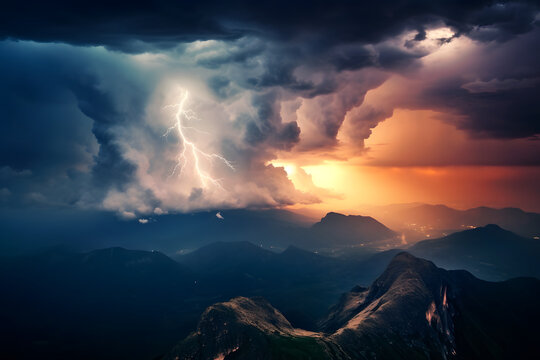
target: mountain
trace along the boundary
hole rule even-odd
[[[540,279],[521,278],[495,283],[479,280],[466,271],[448,271],[438,268],[431,262],[417,258],[407,253],[397,254],[382,275],[368,288],[356,287],[343,296],[321,323],[319,332],[306,332],[293,328],[280,313],[263,300],[239,298],[208,308],[201,318],[197,329],[169,353],[164,359],[184,358],[189,359],[372,359],[491,359],[537,358],[540,354],[535,342],[540,333],[536,325],[540,319],[540,310],[536,304],[540,291]]]
[[[438,265],[448,269],[464,269],[483,279],[490,280],[502,280],[520,276],[531,276],[540,278],[540,240],[532,239],[519,236],[496,225],[491,224],[486,226],[459,232],[441,238],[422,241],[409,248],[410,252],[416,255],[433,261]]]
[[[229,271],[233,267],[237,267],[241,268],[267,264],[266,263],[277,254],[247,241],[232,241],[230,242],[220,241],[203,246],[192,252],[174,257],[177,261],[196,271],[221,273],[223,271]]]
[[[540,280],[520,278],[498,283],[485,282],[464,271],[448,271],[438,268],[431,262],[417,258],[407,253],[400,253],[395,257],[386,270],[368,289],[355,289],[338,304],[322,324],[322,329],[329,333],[330,339],[338,344],[353,358],[418,358],[445,359],[449,358],[468,359],[499,359],[524,358],[540,354],[534,340],[540,333],[535,324],[540,318],[540,309],[534,304],[540,293]]]
[[[422,266],[394,266],[400,250],[395,249],[357,256],[355,252],[332,257],[311,252],[292,246],[281,252],[274,252],[248,242],[218,242],[181,256],[176,261],[157,251],[129,250],[117,247],[78,253],[62,247],[56,247],[13,258],[0,258],[0,288],[4,289],[0,302],[0,358],[117,358],[148,359],[166,351],[195,328],[199,315],[210,305],[237,297],[264,297],[284,315],[292,327],[318,332],[309,336],[308,342],[325,354],[336,344],[343,348],[348,344],[345,337],[331,337],[357,314],[364,310],[351,305],[376,301],[376,297],[366,297],[384,278],[379,275],[392,269],[398,274],[423,273]],[[509,281],[508,296],[491,289],[492,285],[475,279],[473,290],[482,288],[494,298],[505,299],[513,307],[511,296],[526,298],[519,282]],[[348,311],[331,310],[340,316],[326,317],[328,310],[342,295],[356,284],[361,284],[345,296]],[[532,242],[494,226],[487,226],[488,231],[505,234],[504,244],[518,244]],[[421,275],[422,280],[409,283],[406,277],[397,282],[405,284],[429,284],[428,277]],[[470,267],[478,267],[486,259],[474,256],[470,260]],[[482,254],[494,237],[489,235],[477,252]],[[481,294],[472,293],[467,301],[486,301]],[[387,294],[407,294],[407,285]],[[474,235],[487,229],[479,228],[462,233]],[[455,259],[465,261],[464,252],[455,254]],[[464,288],[467,282],[457,281],[455,287]],[[450,346],[443,342],[430,344],[435,347]],[[413,311],[414,301],[402,311]],[[381,308],[389,306],[387,295]],[[451,282],[437,270],[433,273]],[[471,235],[465,244],[479,237]],[[441,256],[452,251],[442,248]],[[461,292],[458,299],[467,298]],[[535,256],[529,248],[530,259]],[[501,253],[509,252],[500,247]],[[527,285],[530,280],[521,280]]]
[[[396,243],[396,239],[397,233],[391,230],[381,223],[369,216],[345,215],[333,212],[330,212],[317,223],[312,226],[310,230],[310,240],[318,246],[330,248],[341,246],[372,246],[377,248]]]
[[[380,271],[374,274],[362,266],[363,260],[357,261],[353,259],[344,260],[321,255],[292,246],[279,253],[267,250],[248,242],[219,242],[202,247],[191,253],[176,257],[179,262],[191,270],[201,275],[203,281],[214,295],[218,295],[224,300],[236,296],[264,296],[281,310],[295,325],[311,329],[316,326],[316,322],[344,291],[348,290],[354,283],[370,283],[385,267],[375,267]],[[381,263],[385,266],[390,260],[382,259]]]
[[[480,227],[490,224],[496,224],[522,236],[532,238],[540,235],[540,214],[527,212],[517,208],[506,208],[498,209],[486,207],[479,207],[466,210],[457,210],[444,205],[416,204],[403,204],[374,207],[366,211],[394,228],[405,232],[415,230],[425,237],[426,235],[439,236],[471,227]]]
[[[215,304],[208,308],[201,317],[196,330],[164,357],[164,360],[185,359],[279,359],[326,359],[332,354],[341,352],[337,346],[323,339],[319,334],[293,328],[283,315],[262,298],[253,298],[237,297],[227,302]]]
[[[195,324],[198,316],[212,301],[197,300],[197,276],[190,270],[161,253],[113,248],[97,250],[86,253],[75,253],[63,248],[53,248],[14,258],[3,258],[0,262],[0,286],[2,293],[0,300],[0,357],[8,359],[53,358],[110,359],[127,357],[137,359],[151,358],[168,348],[181,333],[187,334]]]
[[[244,241],[225,242],[219,241],[202,247],[190,253],[175,258],[178,262],[195,271],[215,275],[238,271],[251,273],[258,276],[267,276],[263,273],[269,272],[273,275],[280,276],[294,268],[295,275],[304,274],[311,274],[339,266],[340,260],[327,256],[314,253],[291,245],[281,252],[276,252],[265,249],[250,242]]]

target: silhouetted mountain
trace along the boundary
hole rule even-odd
[[[470,227],[480,227],[489,224],[496,224],[504,228],[526,237],[540,236],[540,214],[527,212],[517,208],[507,208],[497,209],[486,207],[481,207],[464,210],[458,210],[442,205],[414,204],[399,204],[372,208],[369,212],[384,222],[398,229],[415,229],[424,233],[437,236],[443,232],[448,233],[466,229]]]
[[[276,254],[250,242],[244,241],[224,242],[220,241],[206,245],[190,253],[180,256],[175,257],[179,262],[184,264],[195,271],[210,272],[219,272],[226,270],[232,266],[241,267],[267,263],[266,262]]]
[[[490,280],[502,280],[520,276],[532,276],[540,278],[540,240],[525,238],[503,229],[496,225],[491,224],[486,226],[455,233],[439,239],[432,239],[419,242],[408,250],[415,255],[434,261],[438,265],[448,269],[464,269],[483,279]]]
[[[441,359],[498,359],[535,358],[540,355],[536,342],[540,332],[536,325],[540,319],[540,310],[535,303],[540,293],[540,280],[521,278],[498,283],[485,282],[464,271],[448,271],[438,268],[432,263],[405,253],[397,254],[383,274],[368,288],[355,287],[352,291],[344,295],[321,325],[322,332],[312,333],[293,328],[281,314],[264,301],[239,298],[226,303],[214,305],[205,311],[196,330],[169,353],[164,359],[186,358],[193,359]]]
[[[110,248],[81,254],[55,248],[37,252],[27,256],[3,259],[0,263],[0,286],[2,293],[0,300],[0,331],[2,342],[0,357],[21,359],[40,358],[79,358],[83,359],[102,358],[151,358],[168,347],[173,341],[175,334],[186,333],[194,326],[197,316],[209,303],[193,300],[197,291],[196,276],[184,266],[158,252],[136,251],[119,248]]]
[[[315,320],[322,316],[338,297],[354,283],[370,283],[384,268],[379,267],[380,271],[374,274],[363,269],[362,261],[344,260],[320,255],[292,246],[280,253],[269,251],[247,242],[221,242],[205,246],[191,253],[178,257],[178,261],[204,277],[201,281],[205,282],[214,294],[218,294],[224,300],[236,296],[263,296],[273,303],[296,325],[311,328],[315,327]]]
[[[395,244],[397,234],[373,218],[368,216],[346,215],[330,212],[317,223],[312,226],[310,230],[310,240],[318,246],[330,248],[340,246],[361,246],[365,245],[377,247],[382,247],[388,244]]]
[[[250,242],[217,242],[202,247],[188,254],[175,257],[178,261],[193,270],[201,273],[214,274],[220,274],[233,271],[250,272],[256,273],[260,271],[270,272],[274,275],[280,275],[276,271],[280,273],[289,271],[290,267],[297,267],[300,272],[308,274],[318,272],[323,270],[327,270],[331,267],[338,267],[341,261],[331,257],[316,254],[307,250],[304,250],[295,246],[290,246],[283,251],[278,253],[267,250]],[[259,276],[265,274],[256,274]],[[294,275],[298,275],[297,271]]]

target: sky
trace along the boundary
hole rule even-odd
[[[493,1],[393,0],[374,2],[342,1],[192,1],[124,2],[100,0],[81,5],[70,1],[6,3],[0,15],[0,111],[3,129],[0,133],[0,203],[4,209],[47,208],[98,209],[115,213],[128,220],[169,213],[238,208],[285,208],[309,211],[357,211],[359,206],[410,202],[443,203],[460,209],[477,206],[514,207],[540,212],[540,7],[535,1]]]

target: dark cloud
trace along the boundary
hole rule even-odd
[[[454,83],[452,84],[439,84],[439,88],[427,88],[424,94],[424,101],[429,102],[429,106],[460,115],[464,117],[456,126],[470,131],[478,135],[501,138],[515,138],[526,137],[540,133],[540,109],[538,105],[538,99],[540,99],[540,83],[528,88],[507,89],[495,91],[472,93]]]
[[[24,169],[31,168],[45,172],[63,171],[71,165],[84,165],[95,148],[92,139],[87,137],[86,131],[91,127],[91,121],[78,111],[77,105],[73,101],[72,94],[66,88],[68,69],[51,66],[54,62],[50,53],[37,62],[32,51],[8,44],[2,44],[0,51],[4,54],[1,61],[2,83],[0,90],[0,99],[2,111],[2,128],[0,146],[0,159],[2,163],[15,169]],[[49,168],[51,158],[56,158],[56,168]]]
[[[0,51],[5,55],[0,62],[0,70],[3,81],[0,91],[0,101],[4,130],[0,136],[0,166],[19,172],[29,171],[31,175],[24,178],[10,176],[2,178],[2,183],[12,189],[15,195],[27,196],[33,194],[32,199],[54,203],[75,203],[81,200],[84,193],[92,192],[92,202],[99,203],[111,186],[121,188],[131,181],[136,167],[122,155],[113,129],[126,123],[137,121],[144,112],[147,96],[136,83],[128,80],[124,91],[114,92],[106,80],[113,74],[118,77],[125,75],[125,64],[118,64],[98,52],[86,51],[77,51],[67,46],[62,46],[60,51],[52,51],[47,47],[29,44],[3,43]],[[91,70],[96,64],[101,64],[99,71]]]
[[[375,63],[378,66],[386,69],[405,68],[414,62],[414,60],[418,59],[424,56],[424,53],[414,53],[408,52],[396,47],[390,46],[380,46],[377,50],[377,57]]]
[[[366,48],[407,31],[417,31],[414,41],[425,40],[427,26],[443,23],[454,28],[459,36],[465,34],[484,41],[505,40],[533,29],[539,5],[532,1],[503,1],[495,3],[489,0],[434,1],[430,0],[364,2],[338,1],[278,1],[254,3],[246,0],[238,0],[225,2],[212,0],[192,2],[98,1],[88,3],[76,3],[69,1],[57,1],[48,4],[41,1],[14,2],[4,5],[0,17],[0,37],[50,42],[65,42],[78,45],[100,45],[130,53],[179,49],[183,43],[198,40],[229,40],[228,48],[213,56],[198,59],[196,64],[214,70],[225,64],[240,63],[244,66],[254,57],[263,53],[266,71],[261,76],[249,78],[248,85],[256,87],[282,86],[297,91],[312,91],[311,97],[332,89],[327,86],[323,89],[308,81],[300,81],[293,73],[299,65],[310,64],[317,67],[332,66],[339,71],[360,69],[369,66],[388,68],[406,66],[422,55],[403,51],[394,46],[381,46],[376,49]],[[404,45],[412,46],[410,40]]]
[[[252,146],[258,146],[266,142],[270,147],[278,149],[287,150],[299,142],[300,129],[296,122],[283,123],[280,112],[281,106],[278,91],[272,91],[263,94],[257,95],[253,98],[252,103],[257,110],[257,118],[249,121],[246,126],[245,139],[248,144]]]
[[[204,57],[198,60],[197,64],[203,67],[211,69],[216,69],[225,64],[236,63],[241,63],[245,66],[247,62],[264,51],[266,47],[264,42],[259,40],[255,40],[252,38],[243,37],[232,43],[225,49],[224,49],[219,53],[210,57]]]
[[[415,101],[421,102],[423,107],[430,108],[435,108],[462,116],[462,120],[457,125],[462,128],[481,136],[488,136],[500,138],[513,138],[528,137],[540,133],[540,108],[537,103],[540,98],[540,47],[536,46],[540,37],[540,28],[501,45],[490,45],[483,51],[482,56],[477,59],[478,63],[472,70],[478,79],[472,82],[460,74],[433,82],[419,95]]]
[[[45,3],[41,1],[13,2],[5,5],[0,15],[0,37],[40,41],[63,42],[80,45],[103,45],[109,48],[131,53],[176,49],[181,52],[183,43],[198,40],[226,40],[229,44],[224,50],[212,56],[198,58],[195,63],[207,69],[219,69],[223,66],[237,63],[245,67],[253,66],[259,61],[265,71],[241,79],[220,75],[209,78],[208,84],[218,98],[227,99],[237,94],[237,87],[265,93],[267,88],[282,88],[307,98],[333,93],[340,87],[330,76],[320,81],[298,77],[297,70],[302,66],[317,71],[349,71],[369,67],[377,67],[392,71],[407,69],[427,53],[411,50],[415,44],[426,39],[426,29],[434,24],[446,24],[456,31],[456,36],[467,35],[476,40],[502,42],[531,31],[537,26],[538,3],[533,1],[505,1],[495,2],[487,0],[434,1],[430,0],[363,2],[339,1],[298,1],[253,3],[247,0],[182,2],[98,1],[86,4],[63,1]],[[537,128],[528,118],[537,114],[528,112],[534,95],[510,92],[503,98],[502,94],[468,94],[464,89],[443,87],[428,94],[438,104],[438,98],[455,99],[439,106],[460,108],[470,112],[470,118],[483,118],[463,127],[500,136],[526,136],[536,134]],[[269,131],[277,134],[282,131],[260,116],[258,122],[247,125],[246,140],[250,143],[266,141]],[[104,158],[118,165],[119,173],[130,174],[129,164],[121,162],[112,144],[107,144],[108,149],[101,149]],[[415,36],[399,46],[383,42],[406,31],[416,32]],[[336,135],[342,121],[327,121],[324,130],[330,136]],[[480,108],[487,108],[491,104],[501,110],[489,117],[500,117],[490,122]],[[99,124],[94,126],[99,142],[108,143],[106,131],[102,131]],[[506,120],[512,113],[517,119],[513,123]],[[291,127],[287,133],[289,137],[297,131]],[[522,100],[514,104],[510,99]]]
[[[106,189],[113,186],[120,188],[130,182],[136,169],[136,165],[124,159],[120,147],[111,131],[111,127],[121,125],[129,120],[133,121],[133,116],[144,113],[145,98],[132,97],[129,106],[131,116],[117,109],[112,96],[100,90],[98,80],[91,77],[84,77],[75,82],[70,82],[69,86],[76,98],[80,111],[93,121],[92,133],[99,144],[99,150],[92,169],[93,180],[98,187]]]
[[[328,61],[335,66],[338,71],[347,70],[354,70],[360,68],[374,65],[375,61],[373,52],[368,50],[365,46],[351,45],[345,45],[334,48],[329,57]]]
[[[473,28],[468,34],[473,38],[482,41],[505,41],[516,35],[526,33],[534,29],[535,25],[535,17],[538,10],[538,2],[498,2],[476,11],[471,14],[469,22]]]
[[[223,76],[218,75],[211,77],[208,81],[208,85],[214,94],[221,99],[225,99],[230,97],[235,93],[233,88],[231,86],[232,82],[228,78]]]
[[[442,114],[446,121],[476,137],[507,139],[532,137],[540,132],[540,109],[537,104],[540,97],[540,48],[536,46],[540,38],[540,28],[515,37],[503,43],[496,42],[479,43],[464,39],[457,44],[449,44],[460,51],[448,50],[412,69],[400,69],[389,84],[381,90],[385,97],[363,104],[349,114],[351,125],[347,130],[349,136],[357,138],[362,148],[362,139],[366,139],[377,124],[392,115],[395,109],[432,110]]]
[[[162,48],[181,42],[203,39],[231,39],[250,33],[262,33],[278,39],[316,35],[320,42],[351,41],[377,42],[386,37],[398,34],[406,28],[418,28],[420,24],[439,18],[461,27],[480,25],[502,25],[508,32],[520,32],[524,27],[517,24],[528,19],[524,15],[535,3],[520,2],[503,5],[495,5],[489,0],[433,1],[428,0],[364,2],[338,1],[268,1],[255,3],[246,0],[181,2],[165,1],[154,2],[140,1],[107,1],[99,0],[87,3],[64,1],[45,2],[35,1],[4,3],[0,24],[0,36],[41,41],[61,41],[82,45],[104,45],[128,51],[137,51],[137,42]]]

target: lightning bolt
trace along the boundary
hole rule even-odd
[[[184,125],[184,121],[198,120],[196,113],[192,110],[186,108],[186,103],[190,94],[187,90],[183,90],[179,103],[167,106],[164,108],[176,108],[173,124],[167,130],[163,136],[167,136],[172,132],[176,132],[180,140],[180,149],[176,164],[173,169],[171,175],[177,174],[181,176],[186,166],[190,163],[188,158],[190,154],[192,161],[192,167],[194,172],[199,180],[200,184],[205,188],[210,184],[223,189],[219,179],[215,179],[202,168],[201,162],[201,158],[205,158],[211,161],[220,161],[232,170],[235,170],[234,166],[224,157],[215,153],[208,153],[202,150],[186,135],[185,130],[190,129],[206,134],[208,133],[195,128]]]

